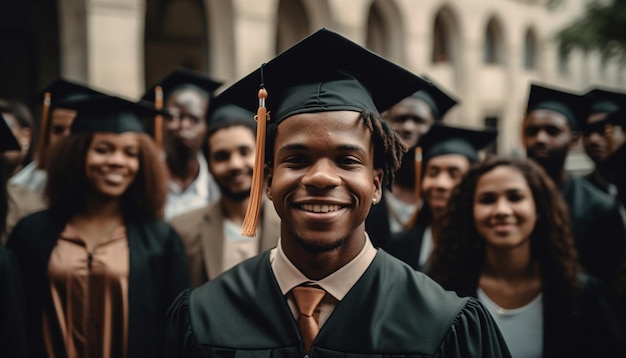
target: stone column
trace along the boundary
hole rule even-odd
[[[86,6],[87,54],[87,65],[89,82],[93,85],[129,97],[139,97],[144,91],[144,48],[145,4],[144,0],[88,0]]]

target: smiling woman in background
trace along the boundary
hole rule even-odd
[[[567,209],[558,191],[542,169],[532,162],[513,159],[493,158],[472,168],[455,191],[449,203],[449,211],[432,256],[428,274],[447,289],[456,291],[460,296],[476,296],[493,315],[514,357],[579,357],[624,356],[624,339],[613,299],[599,281],[581,272],[569,228]]]
[[[72,126],[72,134],[57,145],[51,158],[57,158],[48,169],[49,177],[46,190],[50,205],[48,210],[31,215],[20,221],[9,238],[8,246],[15,252],[23,277],[28,315],[29,342],[35,356],[78,357],[96,356],[111,357],[149,357],[157,354],[153,340],[159,333],[160,321],[172,299],[189,284],[182,246],[175,231],[161,219],[166,195],[165,168],[152,141],[144,132],[139,118],[155,115],[154,109],[113,97],[106,97],[74,104],[80,111]]]

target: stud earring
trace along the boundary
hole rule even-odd
[[[373,205],[376,205],[377,201],[375,198],[372,198],[372,201]]]

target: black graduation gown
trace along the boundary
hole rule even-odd
[[[384,252],[380,249],[369,268],[339,304],[321,329],[313,344],[310,357],[463,357],[506,357],[510,355],[501,335],[490,315],[476,299],[460,298],[451,292],[445,291],[432,280]],[[294,318],[272,272],[269,260],[269,251],[244,262],[195,290],[187,290],[179,296],[169,311],[164,334],[164,357],[304,357],[300,338]]]
[[[28,356],[27,351],[25,324],[24,318],[25,314],[23,302],[24,299],[22,287],[17,264],[12,253],[4,247],[0,247],[0,357],[10,357],[19,358]]]
[[[128,357],[152,357],[158,354],[158,345],[155,338],[159,336],[163,318],[168,307],[177,295],[186,288],[190,287],[184,250],[178,236],[169,224],[157,219],[139,219],[126,217],[125,222],[129,245],[129,318]],[[31,352],[34,357],[43,357],[45,351],[42,338],[42,313],[44,309],[53,317],[54,313],[47,276],[49,257],[67,222],[53,215],[51,211],[47,210],[26,217],[17,224],[9,238],[8,245],[14,252],[21,271],[25,291],[27,314],[27,331]],[[62,348],[60,332],[53,331],[54,347]],[[66,356],[65,352],[56,352],[59,357]]]
[[[373,245],[377,248],[382,248],[387,250],[389,244],[395,234],[391,232],[391,226],[389,216],[389,210],[385,192],[384,190],[379,202],[371,207],[365,222],[365,229]],[[417,225],[417,222],[413,225]],[[411,230],[411,228],[406,230]]]
[[[365,222],[365,229],[369,236],[372,243],[375,247],[385,249],[388,242],[391,236],[391,231],[389,219],[389,213],[386,201],[385,191],[383,189],[383,193],[379,202],[371,207]]]
[[[566,203],[568,205],[571,223],[572,233],[579,256],[579,260],[586,272],[605,282],[610,287],[614,287],[614,282],[623,264],[626,241],[626,230],[615,199],[592,186],[589,182],[581,178],[576,178],[569,176],[561,189]]]
[[[411,228],[392,235],[387,245],[386,251],[390,254],[406,263],[416,270],[423,271],[423,267],[419,264],[419,259],[421,252],[424,235],[426,230],[430,225],[432,221],[432,215],[428,206],[423,206],[416,221],[415,225]]]
[[[583,175],[583,179],[587,181],[596,188],[600,190],[606,194],[610,195],[609,188],[609,184],[601,175],[596,168],[595,170],[588,174],[584,176]]]

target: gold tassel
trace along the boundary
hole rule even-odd
[[[415,189],[414,195],[415,199],[416,207],[415,211],[411,218],[407,224],[406,229],[412,228],[415,224],[418,218],[420,211],[421,189],[421,180],[422,158],[422,147],[416,147],[414,152],[415,156],[415,162],[414,160],[415,170]]]
[[[264,172],[266,131],[266,123],[269,119],[265,105],[265,100],[269,94],[262,85],[258,92],[259,104],[256,116],[254,118],[257,123],[256,148],[255,164],[253,172],[252,183],[250,197],[244,220],[242,225],[241,234],[247,237],[255,237],[259,219],[264,185],[263,176]]]
[[[38,164],[39,168],[44,169],[45,164],[45,154],[48,148],[47,147],[49,143],[48,136],[48,124],[49,114],[51,103],[51,92],[45,92],[43,101],[42,114],[40,129],[40,133],[39,146],[37,156]]]
[[[163,116],[159,114],[155,117],[154,130],[154,139],[156,144],[159,149],[162,149],[163,145],[163,129],[162,131],[163,123]],[[161,86],[157,85],[155,88],[155,109],[162,110],[163,106],[163,90]]]
[[[605,131],[604,135],[607,142],[607,149],[609,156],[614,150],[613,129],[613,128],[612,124],[608,123],[605,126]]]

